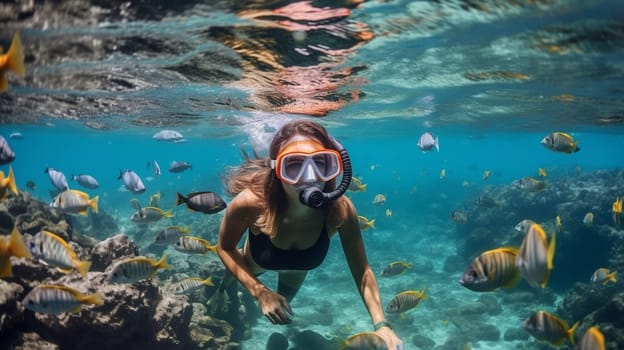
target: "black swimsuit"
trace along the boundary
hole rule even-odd
[[[328,251],[330,242],[326,227],[324,225],[318,239],[311,247],[301,250],[296,249],[286,250],[276,247],[271,241],[270,237],[263,233],[256,235],[249,231],[249,250],[253,259],[257,265],[267,270],[311,270],[319,266],[323,261]]]

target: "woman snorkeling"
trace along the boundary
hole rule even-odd
[[[219,294],[236,279],[257,299],[264,315],[274,324],[286,324],[291,322],[292,310],[289,303],[295,296],[309,271],[319,266],[326,257],[331,237],[338,233],[349,268],[374,325],[375,331],[385,342],[389,349],[402,349],[402,343],[385,319],[376,278],[368,263],[359,225],[358,215],[352,202],[344,194],[351,180],[351,164],[345,149],[334,139],[330,137],[323,126],[308,120],[298,120],[285,124],[275,135],[269,148],[269,159],[250,159],[229,173],[226,182],[227,191],[235,196],[229,204],[220,227],[218,245],[218,254],[230,274],[226,274],[219,289]],[[266,286],[256,277],[268,270],[278,271],[278,288],[275,292]],[[248,234],[242,251],[236,248],[246,231]],[[336,178],[343,172],[341,183],[336,187]]]

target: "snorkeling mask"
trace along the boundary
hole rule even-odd
[[[294,185],[298,183],[303,179],[303,186],[299,193],[299,198],[301,203],[313,208],[318,208],[330,201],[336,199],[345,193],[350,184],[352,176],[352,169],[350,159],[346,149],[334,138],[330,139],[337,150],[325,149],[312,152],[288,152],[278,155],[277,160],[271,160],[271,167],[275,169],[276,175],[280,180],[289,184]],[[327,193],[323,192],[320,187],[319,180],[325,183],[337,177],[343,171],[342,181],[334,191]]]

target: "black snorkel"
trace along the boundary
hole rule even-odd
[[[352,178],[352,167],[348,153],[344,147],[334,138],[332,136],[331,141],[341,156],[343,167],[343,173],[341,182],[333,192],[326,193],[317,187],[313,186],[306,188],[300,192],[299,197],[300,202],[305,205],[314,208],[319,208],[329,201],[335,200],[344,194],[349,188]]]

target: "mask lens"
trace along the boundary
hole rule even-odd
[[[299,153],[286,154],[278,158],[278,165],[279,169],[278,176],[283,180],[289,183],[293,184],[299,181],[308,167],[312,167],[315,174],[323,181],[328,181],[339,175],[341,168],[339,155],[334,151],[319,151],[311,154]]]

